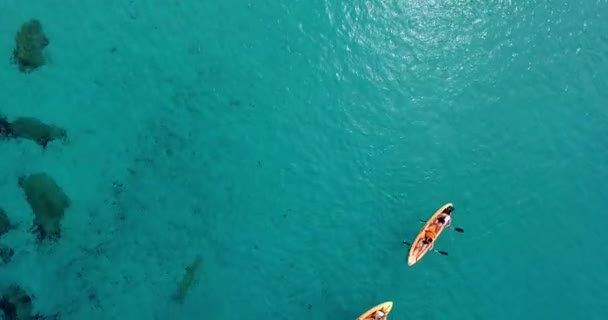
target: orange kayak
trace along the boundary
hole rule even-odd
[[[454,208],[452,203],[447,203],[436,211],[426,223],[417,236],[413,242],[410,248],[408,256],[408,266],[412,266],[416,263],[423,258],[424,255],[428,252],[432,245],[423,243],[424,238],[426,230],[432,230],[435,235],[433,242],[434,244],[438,238],[445,228],[445,225],[438,225],[436,221],[439,216],[447,210],[452,211]]]
[[[374,320],[379,318],[374,318],[374,314],[378,311],[382,312],[383,313],[383,317],[379,319],[387,319],[388,319],[388,315],[391,310],[393,306],[393,302],[391,301],[387,301],[375,306],[364,313],[355,320]]]

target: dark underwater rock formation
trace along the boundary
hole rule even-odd
[[[45,64],[45,58],[43,54],[43,49],[50,43],[47,37],[44,33],[40,21],[36,19],[31,19],[22,25],[16,34],[15,38],[16,46],[13,51],[13,58],[20,71],[25,72],[30,72],[39,67]]]
[[[12,227],[9,219],[4,209],[0,207],[0,237],[9,231]]]
[[[0,292],[0,315],[3,315],[5,320],[59,320],[59,313],[51,315],[42,315],[38,313],[33,314],[33,305],[32,300],[34,296],[29,294],[19,286],[15,284],[12,284]]]
[[[27,201],[30,205],[34,213],[33,230],[38,235],[38,239],[42,240],[46,238],[57,239],[61,237],[61,221],[64,215],[65,209],[69,208],[71,202],[69,198],[50,176],[44,173],[36,173],[28,176],[19,178],[19,184],[25,193]]]
[[[67,139],[67,133],[65,129],[44,123],[37,119],[29,117],[20,117],[9,123],[8,128],[8,136],[16,138],[22,138],[31,140],[45,148],[49,142],[60,139],[61,140]],[[0,123],[0,129],[1,127],[1,121]]]
[[[32,315],[32,299],[23,289],[16,285],[12,285],[5,290],[4,289],[0,298],[0,309],[4,314],[4,319],[9,320],[31,320],[35,319]]]
[[[0,139],[12,137],[11,129],[10,128],[10,124],[5,117],[1,116],[0,117]]]
[[[0,260],[5,264],[10,263],[14,254],[14,250],[13,249],[9,247],[4,245],[0,245]]]
[[[187,294],[194,282],[197,272],[202,261],[202,256],[196,256],[190,265],[186,266],[186,271],[179,283],[175,294],[173,297],[178,303],[183,303],[185,299]]]

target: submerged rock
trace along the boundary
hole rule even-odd
[[[15,39],[16,45],[13,51],[13,57],[20,71],[25,72],[30,72],[39,67],[45,64],[45,58],[43,54],[43,49],[50,43],[47,37],[44,33],[40,21],[36,19],[31,19],[22,25],[16,34]]]
[[[9,219],[5,211],[0,207],[0,237],[9,231],[12,227]]]
[[[37,119],[28,117],[20,117],[9,123],[9,131],[12,136],[16,138],[22,138],[32,140],[40,145],[44,148],[46,148],[47,144],[51,141],[59,139],[63,140],[67,139],[67,134],[65,129],[52,125],[46,124]]]
[[[13,249],[9,247],[4,245],[0,245],[0,260],[5,264],[10,263],[14,254],[14,250]]]
[[[25,193],[27,201],[30,205],[35,215],[33,225],[34,230],[40,240],[47,238],[56,239],[60,238],[61,234],[61,229],[60,224],[63,217],[65,209],[70,206],[70,199],[48,174],[42,173],[38,173],[25,177],[19,177],[19,184]]]
[[[186,271],[178,285],[175,295],[173,297],[178,303],[183,303],[185,299],[188,292],[195,280],[196,275],[202,260],[201,256],[196,256],[190,265],[186,266]]]
[[[34,296],[29,294],[19,286],[14,283],[7,288],[3,289],[0,295],[0,314],[3,314],[3,319],[8,320],[59,320],[60,313],[56,313],[51,315],[43,315],[39,313],[33,314],[33,307],[32,300]]]
[[[0,300],[0,309],[4,314],[4,319],[9,320],[26,320],[35,319],[32,313],[32,299],[23,289],[16,285],[12,285],[3,291]]]
[[[12,137],[12,133],[10,128],[10,124],[5,117],[1,116],[0,117],[0,138],[7,138]]]

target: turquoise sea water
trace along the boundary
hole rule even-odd
[[[0,113],[10,119],[29,115],[67,128],[69,143],[51,143],[45,152],[27,140],[0,141],[0,202],[18,226],[0,240],[16,249],[12,263],[0,266],[0,286],[17,283],[35,295],[34,309],[48,315],[59,311],[64,319],[353,319],[381,301],[395,302],[389,319],[604,319],[608,288],[604,202],[608,195],[608,3],[604,1],[289,1],[48,1],[0,1],[0,56],[7,57],[1,67]],[[62,223],[64,236],[54,245],[38,246],[28,231],[33,215],[16,183],[18,175],[44,170],[54,177],[74,201]],[[453,224],[466,232],[445,231],[434,247],[450,255],[429,254],[412,268],[406,265],[407,250],[400,241],[413,239],[427,217],[448,201],[454,204]],[[29,74],[20,73],[10,62],[16,31],[29,17],[39,19],[50,40],[47,65]],[[184,269],[199,254],[203,262],[183,306],[170,300]]]

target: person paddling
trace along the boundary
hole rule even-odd
[[[425,231],[425,236],[422,242],[423,242],[423,244],[429,245],[429,243],[431,247],[429,248],[432,249],[433,247],[433,242],[436,236],[436,233],[432,230],[430,228]]]
[[[449,227],[451,224],[451,217],[449,214],[443,213],[437,220],[437,221],[440,226]]]
[[[383,303],[382,303],[370,309],[356,319],[359,320],[386,320],[388,319],[388,315],[390,312],[393,306],[393,302],[392,301],[388,301]]]
[[[425,232],[425,236],[423,242],[425,244],[431,244],[430,249],[433,250],[433,242],[436,237],[439,230],[443,228],[451,226],[451,217],[450,215],[451,211],[448,207],[437,219],[437,221],[430,226]]]
[[[449,227],[451,224],[451,212],[453,211],[453,207],[449,207],[445,209],[444,209],[440,216],[437,218],[437,222],[439,226]]]
[[[372,315],[372,319],[377,320],[385,320],[386,318],[386,314],[383,312],[379,310]]]

